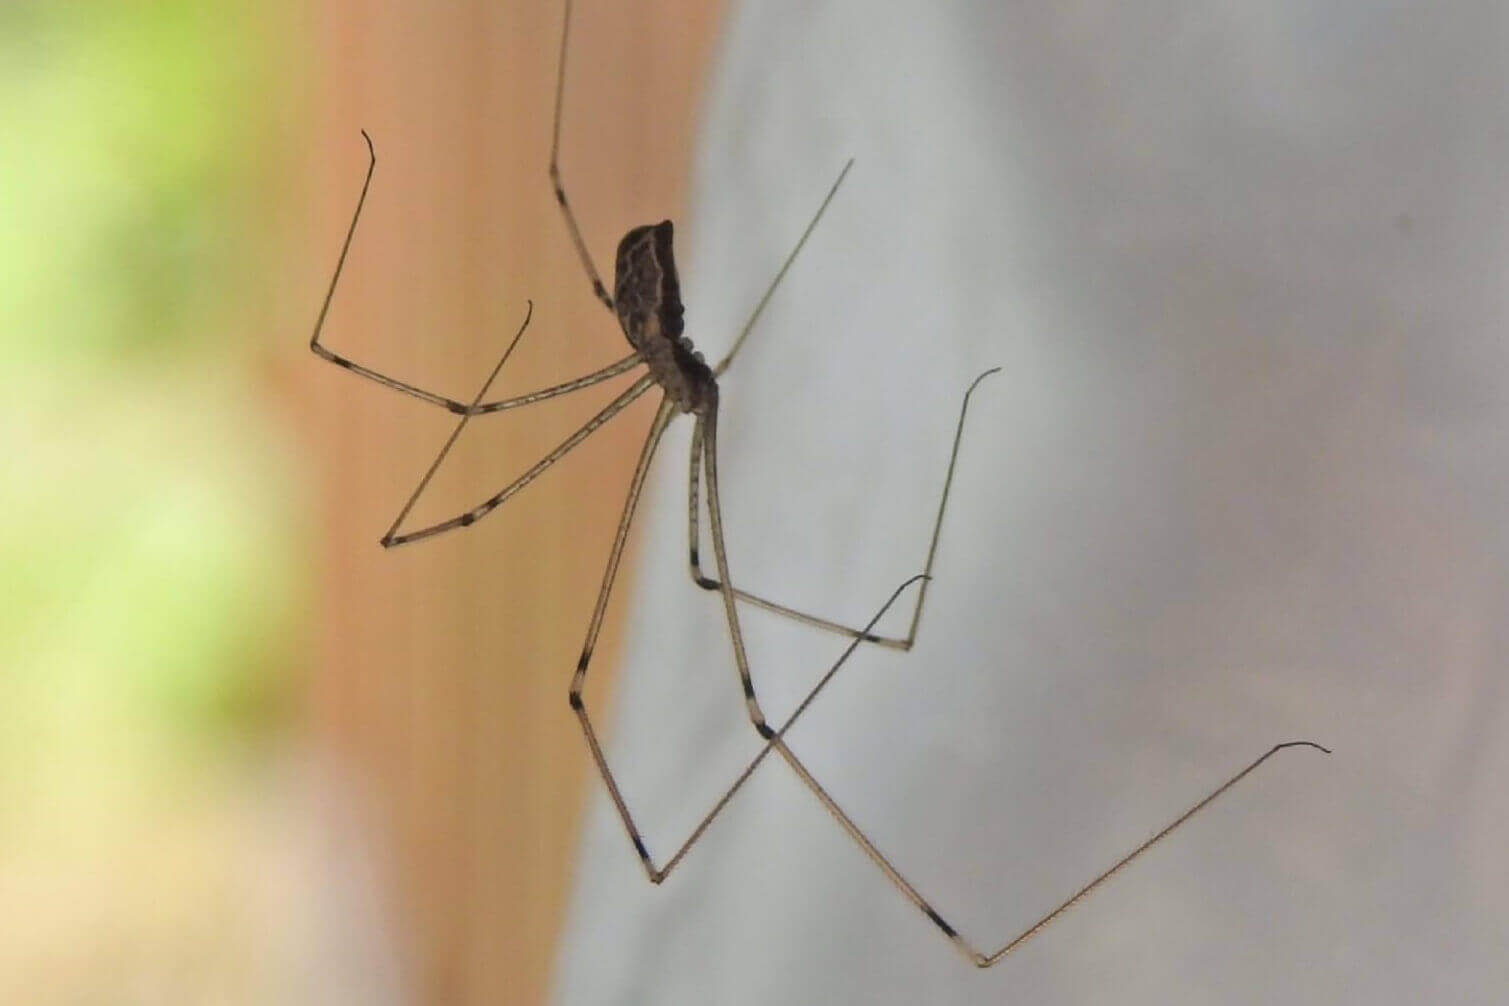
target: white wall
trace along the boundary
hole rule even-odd
[[[690,335],[712,355],[724,348],[846,157],[857,167],[723,386],[723,477],[731,568],[742,586],[859,622],[920,564],[961,390],[980,369],[1004,367],[978,394],[919,646],[911,655],[861,651],[791,737],[792,746],[941,912],[976,943],[994,948],[1275,741],[1313,737],[1337,753],[1285,753],[993,971],[977,972],[887,882],[774,758],[662,888],[647,883],[599,785],[556,985],[560,1003],[1493,1002],[1509,984],[1509,785],[1509,452],[1505,226],[1509,219],[1509,36],[1502,4],[762,2],[733,8],[698,154],[697,216],[680,236]],[[685,419],[667,439],[641,526],[645,547],[611,753],[653,852],[666,856],[754,750],[717,600],[684,576]],[[778,720],[842,645],[753,611],[744,617],[758,687]]]

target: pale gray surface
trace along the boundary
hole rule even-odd
[[[1309,736],[1338,753],[1287,752],[1001,966],[977,972],[882,877],[778,762],[769,763],[664,887],[650,887],[597,784],[555,995],[564,1004],[1501,1002],[1509,985],[1509,688],[1509,472],[1505,224],[1509,221],[1509,37],[1502,3],[766,3],[732,8],[698,156],[696,217],[681,246],[690,335],[714,357],[726,344],[846,156],[858,160],[848,184],[723,386],[723,474],[734,579],[800,606],[860,621],[919,566],[960,392],[979,369],[1006,368],[980,390],[920,645],[910,656],[863,650],[797,730],[792,745],[939,909],[978,944],[993,948],[1274,741]],[[717,598],[694,590],[684,574],[685,419],[667,437],[640,527],[647,534],[611,753],[653,851],[667,856],[758,743],[746,723]],[[786,710],[841,644],[751,610],[745,618],[757,683],[771,710]]]

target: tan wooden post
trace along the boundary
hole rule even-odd
[[[376,542],[455,421],[453,417],[306,356],[311,441],[322,466],[324,578],[316,612],[318,638],[309,712],[312,728],[358,776],[390,853],[403,962],[422,1003],[535,1003],[544,995],[570,878],[584,785],[597,785],[565,697],[635,449],[655,404],[651,395],[502,509],[474,527],[387,552]],[[331,348],[420,385],[463,399],[474,394],[533,298],[534,324],[494,391],[505,394],[577,376],[622,356],[626,343],[588,289],[545,177],[562,6],[555,2],[329,0],[314,25],[309,163],[316,210],[308,228],[309,296],[316,305],[365,170],[364,126],[376,142],[379,165],[364,219],[325,333]],[[617,239],[632,225],[683,216],[692,129],[720,5],[691,0],[579,3],[573,27],[562,160],[564,178],[590,246],[607,274]],[[448,517],[502,486],[624,386],[621,380],[555,402],[475,420],[415,517]],[[598,696],[613,667],[620,616],[614,615],[594,668]]]

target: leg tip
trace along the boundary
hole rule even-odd
[[[967,389],[965,394],[966,400],[970,397],[979,384],[988,377],[1001,372],[1002,368],[998,366],[986,370],[979,374],[972,382]]]
[[[1333,753],[1332,749],[1324,746],[1316,742],[1307,740],[1298,740],[1279,744],[1274,748],[1277,750],[1294,747],[1309,747],[1329,755]]]

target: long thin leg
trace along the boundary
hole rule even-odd
[[[756,697],[737,613],[736,594],[729,575],[724,539],[716,460],[718,404],[715,398],[710,408],[699,419],[693,440],[701,443],[704,456],[710,526],[726,619],[749,718],[761,736],[768,740],[774,737]],[[784,746],[777,745],[785,756]]]
[[[650,880],[658,884],[677,866],[772,749],[776,739],[783,737],[843,666],[861,641],[855,637],[783,724],[755,755],[662,867],[657,866],[647,850],[631,814],[618,792],[585,711],[574,698],[572,705],[582,723],[594,760],[608,787],[627,832],[640,856]],[[923,578],[919,575],[913,577],[898,587],[870,621],[871,627],[890,609],[907,587]]]
[[[986,954],[979,951],[946,921],[875,846],[827,792],[783,744],[777,744],[778,749],[823,805],[896,887],[944,933],[964,955],[981,968],[990,967],[1039,933],[1062,914],[1214,801],[1279,751],[1291,747],[1311,747],[1328,754],[1331,750],[1311,741],[1293,741],[1276,745],[1227,780],[1151,837],[1139,845],[993,953]]]
[[[726,614],[749,715],[755,727],[890,881],[919,909],[976,965],[988,968],[1046,927],[1049,923],[1221,795],[1278,751],[1293,746],[1310,746],[1329,753],[1327,749],[1307,740],[1276,745],[1098,876],[997,951],[987,955],[976,950],[929,903],[869,839],[784,742],[783,735],[770,729],[756,700],[737,616],[734,591],[728,571],[717,485],[716,454],[716,409],[716,403],[699,424],[706,472],[711,530]],[[863,640],[870,627],[857,631],[854,645]]]
[[[653,377],[647,373],[543,458],[501,491],[477,506],[455,517],[410,533],[399,535],[394,533],[428,479],[424,480],[381,542],[384,547],[396,546],[426,538],[452,529],[471,525],[511,497],[641,395],[653,385]]]
[[[581,653],[570,685],[569,702],[579,720],[593,758],[640,857],[654,880],[655,874],[649,856],[606,761],[587,714],[581,694],[590,660],[596,645],[633,517],[655,451],[670,420],[675,413],[674,403],[667,397],[662,400],[639,456],[607,562]]]
[[[907,651],[914,645],[929,581],[925,581],[919,591],[907,634],[903,637],[887,637],[868,634],[861,635],[861,630],[780,604],[735,587],[734,596],[756,606],[815,627],[892,649]],[[977,376],[964,395],[923,572],[931,577],[944,517],[958,458],[970,399],[976,388],[988,376],[998,372],[1000,368],[992,368]],[[699,559],[699,505],[698,494],[701,452],[701,429],[699,425],[693,436],[689,501],[689,561],[692,578],[699,586],[709,590],[721,590],[720,580],[704,576]]]
[[[557,75],[556,94],[549,175],[554,192],[578,254],[591,282],[594,294],[610,311],[614,311],[614,302],[602,282],[601,277],[585,244],[573,212],[570,206],[561,180],[558,161],[562,118],[566,57],[572,6],[571,0],[566,0]]]
[[[481,401],[511,355],[531,318],[533,305],[530,300],[524,321],[467,409],[462,415],[456,426],[444,443],[438,453],[385,534],[384,539],[391,538],[407,516],[472,417],[476,405]]]
[[[584,388],[610,378],[631,368],[642,360],[636,352],[598,371],[552,387],[503,400],[487,403],[475,401],[468,405],[393,378],[331,351],[320,342],[321,333],[344,267],[369,190],[376,164],[375,150],[369,135],[362,129],[362,136],[369,150],[369,164],[358,201],[355,209],[311,336],[310,349],[318,356],[357,375],[461,415],[471,415],[494,412],[529,404]],[[522,334],[522,329],[514,339],[515,344]]]
[[[720,376],[725,372],[747,337],[824,213],[854,162],[852,157],[845,165],[817,210],[741,330],[730,350],[714,369],[715,376]]]
[[[628,371],[644,362],[643,358],[636,352],[602,369],[572,380],[537,391],[490,402],[474,402],[471,406],[463,407],[465,415],[475,415],[488,414],[531,404],[591,386]]]

